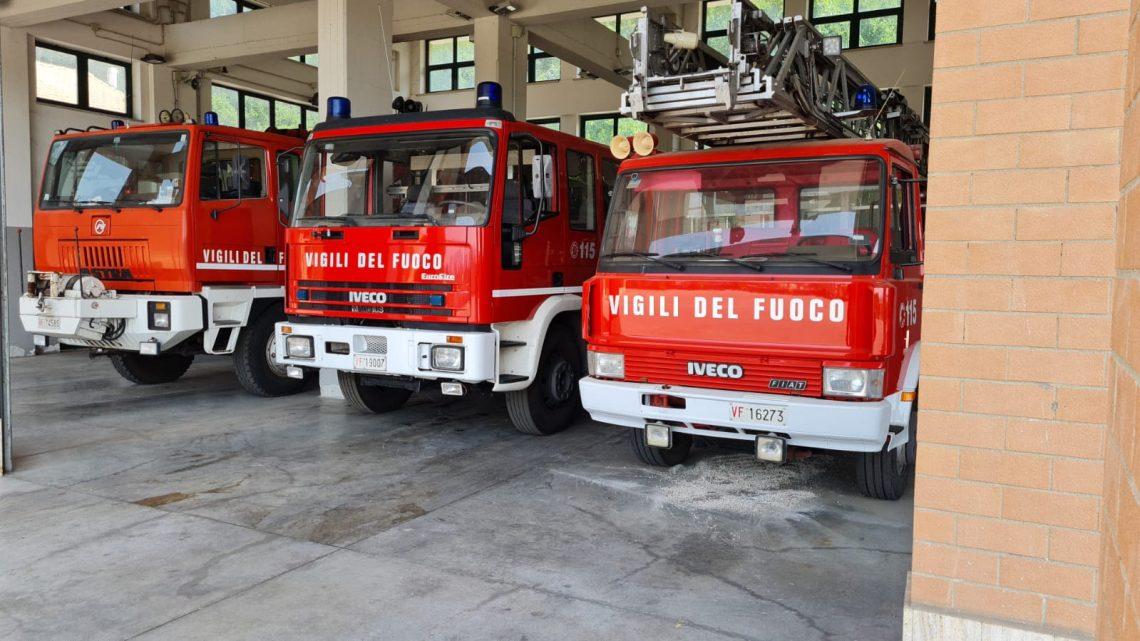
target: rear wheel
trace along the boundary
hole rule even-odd
[[[646,464],[659,467],[670,467],[684,462],[688,457],[691,450],[693,440],[691,435],[687,434],[674,432],[672,436],[672,446],[668,448],[653,447],[648,445],[645,438],[645,430],[640,428],[628,428],[631,449],[639,460]]]
[[[117,372],[125,379],[136,384],[145,385],[167,383],[177,380],[187,371],[193,361],[194,356],[173,353],[154,356],[146,356],[135,353],[116,353],[109,356],[112,364]]]
[[[904,496],[910,470],[915,462],[917,446],[916,428],[917,424],[917,399],[912,405],[908,428],[908,442],[904,445],[888,451],[885,446],[881,452],[865,452],[856,454],[856,479],[859,489],[865,496],[882,500],[897,500]]]
[[[367,385],[361,376],[351,372],[337,371],[339,386],[346,400],[355,408],[365,413],[383,413],[398,409],[404,405],[412,394],[411,390],[373,385]]]
[[[285,320],[283,309],[273,306],[263,312],[241,331],[233,356],[235,371],[240,384],[249,393],[265,397],[275,397],[293,394],[301,391],[305,385],[305,379],[292,379],[287,376],[285,366],[277,363],[275,359],[276,349],[275,322]]]
[[[550,435],[566,429],[573,421],[581,406],[578,383],[584,374],[581,351],[572,333],[561,325],[555,325],[550,328],[544,342],[535,377],[528,389],[506,392],[508,412],[513,424],[520,432],[536,435]]]

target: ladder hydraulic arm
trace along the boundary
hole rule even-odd
[[[727,58],[693,35],[644,9],[636,31],[630,36],[634,67],[630,89],[622,95],[621,112],[708,146],[733,145],[820,138],[891,138],[925,148],[929,139],[927,128],[898,91],[879,89],[843,57],[839,37],[826,37],[800,16],[774,20],[746,0],[734,0],[728,31],[729,51]]]

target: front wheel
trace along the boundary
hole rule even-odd
[[[263,312],[241,331],[233,354],[234,366],[239,383],[250,394],[266,397],[285,396],[299,392],[305,387],[306,379],[292,379],[287,376],[285,366],[276,362],[276,347],[275,322],[285,320],[283,310],[277,307],[271,307]]]
[[[917,398],[913,403],[909,418],[908,433],[908,442],[904,445],[891,450],[884,449],[879,452],[861,452],[856,455],[856,481],[861,493],[868,497],[883,500],[897,500],[904,496],[910,470],[915,462],[917,447]]]
[[[581,406],[578,384],[583,375],[581,352],[572,332],[560,326],[551,326],[544,342],[535,378],[527,389],[506,392],[508,413],[514,426],[521,432],[534,435],[550,435],[566,429],[573,421]]]
[[[383,413],[398,409],[404,405],[412,394],[411,390],[373,385],[366,385],[360,375],[351,372],[337,371],[338,384],[346,400],[355,408],[366,413]]]
[[[187,355],[172,353],[155,356],[146,356],[136,353],[116,353],[109,356],[116,371],[125,379],[135,384],[146,385],[166,383],[172,382],[178,379],[187,371],[194,359],[193,355]]]
[[[648,465],[659,467],[672,467],[685,461],[690,453],[693,440],[691,434],[672,432],[672,444],[670,448],[651,447],[646,441],[645,429],[640,428],[628,428],[631,449],[639,460]]]

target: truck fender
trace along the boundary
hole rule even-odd
[[[902,392],[912,392],[917,390],[919,379],[921,341],[916,341],[907,349],[900,371],[898,383],[898,392],[889,397],[891,405],[891,424],[909,427],[913,402],[906,402],[901,399]],[[905,429],[892,438],[890,444],[892,450],[906,443],[909,439],[909,430]]]
[[[255,317],[273,304],[282,302],[284,298],[284,287],[204,287],[201,294],[204,303],[204,321],[203,349],[208,354],[228,354],[234,351],[241,330]]]
[[[496,333],[499,346],[497,350],[497,370],[499,378],[493,386],[493,391],[501,392],[525,389],[530,385],[537,371],[538,363],[549,327],[558,315],[566,312],[579,313],[582,307],[582,296],[571,294],[549,296],[528,320],[492,324],[492,328]],[[501,380],[504,375],[526,377],[524,379],[505,382]],[[580,328],[576,325],[569,328],[576,335]],[[525,343],[519,346],[503,346],[508,341],[513,344]]]

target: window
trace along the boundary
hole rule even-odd
[[[902,0],[811,0],[811,22],[823,35],[836,35],[842,37],[844,49],[895,44],[901,42],[902,24]]]
[[[59,140],[52,143],[45,172],[40,205],[45,209],[71,208],[77,205],[118,207],[146,205],[160,207],[180,204],[182,199],[189,134],[183,131],[152,131],[144,133],[124,133],[120,130],[97,135]]]
[[[891,221],[891,258],[894,263],[914,263],[917,259],[912,223],[910,201],[913,183],[907,182],[913,177],[908,173],[896,168],[895,175],[899,182],[892,184]]]
[[[299,174],[300,164],[300,158],[297,153],[281,153],[277,158],[278,178],[278,203],[279,211],[287,216],[291,213],[294,201],[294,192]]]
[[[213,18],[231,15],[261,9],[261,6],[247,0],[210,0],[210,17]]]
[[[297,62],[314,67],[319,67],[319,59],[318,54],[306,54],[288,57],[288,59]]]
[[[704,0],[702,8],[702,39],[714,49],[727,58],[730,50],[728,35],[728,28],[732,15],[732,0]],[[769,17],[777,20],[783,18],[783,0],[754,0],[753,4],[758,8],[763,10]]]
[[[527,121],[534,124],[556,131],[560,131],[561,122],[560,118],[555,117],[551,118],[531,119]]]
[[[922,117],[924,123],[929,130],[931,121],[932,93],[932,86],[926,86],[924,89],[924,97]]]
[[[603,186],[604,211],[608,211],[616,182],[619,168],[619,162],[612,158],[607,157],[602,159],[601,164],[601,175]]]
[[[132,68],[130,64],[95,55],[45,44],[37,43],[35,49],[36,99],[41,102],[57,104],[130,117],[132,98]]]
[[[640,11],[619,14],[595,17],[595,21],[616,32],[623,37],[628,39],[635,29],[641,16]]]
[[[264,149],[223,141],[207,141],[202,150],[202,166],[200,180],[200,200],[233,200],[247,198],[261,198],[265,196],[265,161],[266,153]]]
[[[470,89],[475,86],[474,45],[471,36],[461,36],[426,41],[425,49],[427,62],[426,69],[427,92],[434,92]]]
[[[578,151],[568,150],[566,155],[567,165],[569,209],[569,223],[571,229],[582,231],[594,231],[596,224],[596,201],[595,172],[594,157]]]
[[[311,129],[318,121],[318,113],[315,109],[301,104],[261,95],[221,85],[213,84],[211,91],[211,110],[217,113],[221,125],[260,131],[271,129],[285,130],[299,128]]]
[[[616,113],[581,116],[580,121],[580,135],[586,139],[606,145],[610,143],[613,137],[617,135],[630,136],[640,131],[647,131],[647,124],[627,117],[623,117]]]
[[[529,46],[528,61],[528,82],[532,83],[539,82],[555,81],[560,80],[561,63],[559,59],[546,52],[531,45]]]
[[[937,0],[930,0],[929,5],[928,32],[927,40],[934,41],[936,34],[936,14]]]

